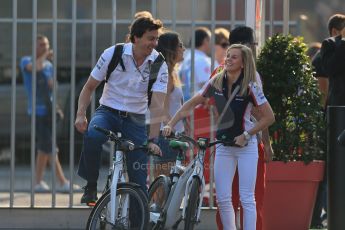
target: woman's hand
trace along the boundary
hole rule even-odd
[[[152,142],[149,142],[148,144],[148,148],[150,152],[154,153],[156,155],[162,156],[162,153],[160,147],[156,144]]]
[[[237,147],[242,147],[246,146],[248,142],[245,138],[244,134],[242,134],[234,138],[235,142],[235,145],[239,146]]]
[[[169,136],[170,135],[172,131],[172,128],[169,124],[169,123],[163,127],[162,134],[164,136]]]

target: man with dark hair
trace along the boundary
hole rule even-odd
[[[198,27],[195,31],[195,48],[200,49],[200,48],[203,49],[206,43],[209,42],[210,42],[210,38],[211,34],[208,28],[204,27]],[[210,52],[209,51],[208,49],[204,49],[206,50],[202,50],[206,53]]]
[[[268,129],[266,129],[262,132],[262,136],[258,136],[258,141],[259,157],[258,162],[256,183],[255,192],[256,205],[257,217],[256,230],[263,230],[263,203],[265,187],[265,176],[266,168],[265,161],[267,162],[271,160],[273,153],[273,151],[270,143]],[[254,54],[255,48],[255,37],[253,29],[249,27],[245,26],[239,26],[230,32],[229,41],[230,45],[239,43],[247,46],[251,48]],[[236,172],[233,182],[232,191],[232,198],[234,210],[237,210],[239,206],[239,190],[238,173]],[[219,212],[217,211],[216,219],[217,221],[217,225],[219,230],[224,229],[220,217]],[[262,86],[260,75],[256,72],[256,77],[258,84]],[[253,119],[260,120],[259,114],[254,110]],[[224,67],[221,66],[215,70],[213,74],[218,72]]]
[[[326,111],[327,105],[345,105],[345,68],[344,64],[345,56],[345,15],[336,14],[331,16],[328,22],[328,30],[330,37],[323,41],[320,51],[313,57],[312,63],[315,72],[314,75],[318,80],[319,87],[322,97],[324,108]],[[327,213],[327,170],[325,170],[324,179],[319,185],[318,192],[314,208],[311,224],[311,228],[324,228],[322,221],[326,219]],[[323,208],[326,213],[322,216],[321,216]],[[324,151],[327,151],[326,145]]]
[[[314,76],[318,79],[319,87],[320,91],[322,95],[322,100],[325,107],[326,107],[327,100],[328,94],[329,81],[328,76],[325,71],[325,69],[322,63],[321,52],[320,54],[321,48],[321,43],[320,46],[319,50],[314,56],[312,60],[312,64],[314,68],[315,73]],[[332,37],[336,37],[340,35],[341,34],[341,30],[345,27],[345,15],[338,14],[334,14],[336,15],[331,16],[328,22],[328,28],[329,36]]]
[[[237,27],[231,31],[231,36],[229,36],[229,40],[230,44],[234,44],[238,43],[243,44],[254,44],[255,39],[254,36],[254,32],[252,28],[245,26],[241,26]]]
[[[231,33],[235,33],[233,35],[229,36],[229,42],[230,44],[234,44],[238,43],[243,44],[251,48],[253,52],[254,56],[256,56],[256,47],[257,43],[255,41],[255,36],[254,31],[252,28],[245,26],[239,26],[232,30]]]
[[[188,52],[181,66],[179,74],[183,85],[183,92],[185,101],[191,98],[195,92],[198,92],[207,81],[211,73],[211,60],[208,55],[210,51],[210,43],[211,33],[209,29],[205,27],[198,27],[195,31],[195,40],[194,77],[194,92],[191,92],[191,78],[192,80],[191,71],[192,64],[191,61],[191,52]]]
[[[331,17],[329,21],[328,27],[331,37],[323,41],[320,53],[322,62],[322,66],[325,72],[329,79],[329,88],[328,92],[327,105],[337,106],[341,106],[345,105],[345,67],[344,63],[345,57],[345,15],[340,14],[336,14]]]
[[[345,15],[341,14],[334,14],[329,18],[328,25],[328,30],[331,37],[333,37],[339,35],[342,30],[345,26]]]
[[[101,161],[102,144],[107,141],[107,137],[103,134],[93,129],[94,125],[117,132],[121,132],[123,137],[133,141],[135,145],[142,145],[149,139],[148,147],[157,154],[161,153],[159,147],[151,141],[159,135],[161,111],[163,111],[163,104],[167,89],[168,73],[165,61],[157,74],[157,78],[152,87],[152,96],[150,108],[151,117],[149,138],[147,138],[145,120],[145,114],[148,108],[148,89],[151,65],[159,54],[154,48],[157,44],[158,38],[158,31],[162,26],[161,22],[152,18],[144,17],[140,17],[134,21],[130,27],[130,42],[123,45],[123,50],[121,58],[125,69],[120,64],[116,67],[105,84],[100,102],[100,106],[93,115],[89,125],[86,116],[86,110],[90,103],[92,94],[100,83],[106,79],[108,67],[114,53],[115,46],[106,49],[101,56],[92,71],[88,80],[84,86],[79,97],[77,114],[75,124],[78,131],[84,134],[83,151],[80,160],[78,174],[88,182],[80,202],[88,204],[97,200],[97,183]],[[146,167],[142,167],[147,163],[147,155],[143,150],[132,151],[127,157],[127,172],[129,177],[129,181],[140,185],[143,191],[147,192],[146,182],[147,174]]]

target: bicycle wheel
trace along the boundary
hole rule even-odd
[[[199,198],[200,192],[200,180],[197,178],[193,178],[192,181],[191,185],[191,189],[188,197],[185,216],[185,225],[184,229],[189,230],[193,230],[194,228],[194,226],[197,222],[197,213],[200,200]]]
[[[104,230],[111,229],[117,229],[121,230],[130,229],[136,229],[141,230],[146,229],[149,219],[149,215],[147,203],[147,199],[143,191],[139,188],[129,185],[125,185],[117,188],[116,202],[115,213],[115,224],[110,223],[110,189],[100,198],[91,212],[88,220],[86,229],[91,230],[96,230],[100,229]]]
[[[151,185],[149,189],[149,196],[148,194],[150,217],[150,228],[151,228],[155,227],[156,223],[162,212],[165,204],[168,198],[171,186],[171,182],[169,177],[162,175],[158,177],[157,177],[153,183]]]

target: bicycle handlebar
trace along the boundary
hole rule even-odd
[[[135,146],[133,142],[125,139],[121,140],[120,137],[113,132],[109,130],[103,128],[96,125],[94,125],[93,128],[98,131],[106,135],[110,140],[115,142],[119,144],[119,149],[126,152],[138,150],[142,150],[147,151],[148,154],[152,155],[156,155],[151,152],[147,145],[145,145]]]
[[[217,144],[222,144],[225,146],[230,146],[241,147],[235,143],[236,141],[234,140],[230,141],[218,140],[211,142],[207,143],[209,139],[205,138],[199,137],[197,141],[196,141],[192,138],[188,136],[183,134],[177,133],[176,134],[172,132],[170,135],[171,136],[165,137],[169,139],[174,139],[178,141],[182,141],[188,142],[195,146],[199,148],[208,148],[213,146]],[[188,146],[183,146],[180,144],[181,147],[185,148]],[[173,144],[177,147],[177,144]]]
[[[103,128],[96,125],[94,125],[93,128],[102,133],[111,138],[115,138],[116,139],[118,138],[116,134],[111,131]]]

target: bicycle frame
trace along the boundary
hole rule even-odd
[[[111,195],[110,208],[110,222],[115,225],[115,214],[117,210],[116,196],[117,184],[120,182],[125,182],[125,178],[123,173],[124,153],[121,151],[117,150],[114,157],[113,158],[113,163],[110,172],[112,172],[111,182],[110,191]],[[127,198],[125,205],[126,208],[128,204],[128,200]],[[122,212],[124,212],[128,209],[123,209]],[[121,213],[124,214],[126,213]]]
[[[186,207],[185,201],[188,196],[192,179],[197,176],[202,183],[202,188],[200,196],[200,201],[202,201],[205,189],[205,180],[203,174],[203,162],[205,155],[206,150],[199,150],[195,158],[185,167],[181,166],[181,161],[176,160],[176,165],[172,169],[173,174],[176,175],[182,171],[183,173],[178,177],[174,176],[173,180],[174,184],[173,184],[167,201],[164,208],[164,212],[166,213],[164,228],[172,228],[179,219],[179,211],[183,198],[185,198],[182,205],[183,209],[182,214],[182,219],[186,218],[185,217],[185,213]],[[199,221],[200,214],[202,202],[199,203],[197,219]]]

